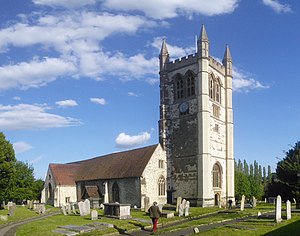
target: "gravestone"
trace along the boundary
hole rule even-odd
[[[46,212],[46,208],[44,203],[38,203],[36,206],[36,212],[39,214],[45,214]]]
[[[183,210],[184,210],[186,206],[186,201],[187,203],[186,199],[184,199],[182,200]]]
[[[91,213],[91,220],[97,220],[98,218],[98,214],[97,210],[92,210]]]
[[[180,204],[179,207],[179,211],[178,209],[179,215],[179,217],[183,216],[184,211],[183,204]]]
[[[148,210],[150,207],[150,201],[149,197],[146,196],[144,199],[144,211],[147,212],[148,212]]]
[[[196,226],[194,229],[194,233],[197,234],[200,232],[198,228]]]
[[[287,220],[290,220],[291,218],[291,202],[288,200],[287,199],[286,206],[286,214]]]
[[[184,215],[187,216],[189,216],[189,213],[190,203],[188,200],[186,203]]]
[[[80,215],[81,216],[85,216],[87,215],[86,211],[87,212],[85,209],[85,205],[86,206],[84,202],[80,201],[78,204]]]
[[[245,201],[245,197],[243,194],[242,197],[240,209],[242,211],[244,211]]]
[[[255,208],[257,204],[257,201],[254,195],[252,198],[252,207]]]
[[[276,199],[276,207],[275,218],[275,222],[278,223],[282,221],[281,214],[281,197],[279,194]]]
[[[62,205],[61,210],[64,215],[67,215],[66,208],[64,205]]]
[[[11,217],[15,215],[15,210],[16,206],[14,205],[10,205],[9,207],[8,205],[9,215]]]
[[[86,213],[87,215],[91,213],[91,207],[90,200],[89,199],[85,199],[85,201],[84,201]]]
[[[177,199],[176,208],[176,212],[180,211],[179,210],[179,207],[182,201],[182,197],[178,197]]]

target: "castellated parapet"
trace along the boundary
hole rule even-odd
[[[196,54],[191,54],[187,56],[182,57],[178,59],[176,59],[172,61],[167,64],[168,71],[172,71],[177,70],[181,68],[189,66],[193,64],[197,63],[198,57],[198,53],[194,53]],[[216,70],[222,74],[226,73],[225,72],[225,68],[224,65],[211,56],[209,56],[209,65]]]

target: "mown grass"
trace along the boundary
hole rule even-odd
[[[300,214],[292,214],[292,219],[288,221],[284,220],[280,223],[275,223],[273,219],[254,219],[248,220],[241,222],[239,222],[233,225],[221,227],[202,232],[201,231],[201,235],[206,236],[225,236],[223,235],[238,236],[242,235],[245,236],[261,236],[259,235],[272,236],[299,235],[300,229]]]
[[[158,222],[163,223],[164,227],[159,229],[159,233],[190,227],[194,227],[205,224],[243,217],[251,215],[256,215],[258,211],[263,212],[274,210],[274,205],[266,204],[260,204],[254,209],[246,209],[242,212],[237,209],[228,210],[227,213],[212,214],[225,209],[213,208],[190,207],[190,217],[180,217],[176,214],[174,218],[165,219],[167,218],[161,218]],[[52,231],[60,226],[69,225],[84,225],[91,224],[95,221],[90,221],[90,216],[82,217],[78,215],[69,215],[65,216],[61,214],[44,219],[32,222],[18,228],[17,233],[18,236],[57,236],[60,234],[56,234]],[[103,210],[99,210],[98,212],[100,219],[95,222],[103,222],[113,224],[114,224],[114,228],[108,228],[104,230],[93,231],[89,233],[81,234],[81,235],[86,236],[103,235],[111,233],[118,233],[139,229],[147,226],[151,226],[149,215],[142,211],[132,209],[131,212],[132,219],[126,220],[121,220],[104,217]],[[274,226],[274,220],[269,221],[261,220],[254,222],[247,221],[240,223],[241,229],[225,227],[219,228],[215,230],[211,230],[204,233],[212,233],[206,235],[220,235],[218,229],[224,236],[224,231],[228,235],[239,235],[243,234],[250,235],[262,235],[261,232],[268,232],[289,223],[296,221],[297,223],[297,217],[300,217],[296,215],[292,221],[282,223]],[[134,219],[136,218],[146,220],[149,222],[142,222]],[[257,231],[258,226],[259,227],[262,222],[262,231]],[[237,234],[231,234],[231,232],[237,232]],[[200,217],[209,214],[209,216],[205,217]],[[250,234],[255,232],[259,234]],[[265,224],[269,224],[267,226],[263,226]],[[250,229],[251,227],[256,229]]]

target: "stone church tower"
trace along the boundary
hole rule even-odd
[[[222,64],[209,55],[209,40],[204,26],[202,26],[200,36],[197,42],[197,53],[174,61],[170,61],[166,41],[163,41],[160,56],[160,107],[159,134],[160,142],[167,154],[167,195],[169,203],[174,203],[179,196],[190,201],[192,205],[207,207],[217,205],[225,205],[229,199],[234,200],[234,168],[233,145],[233,121],[232,98],[232,59],[227,45]]]

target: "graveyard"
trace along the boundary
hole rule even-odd
[[[256,205],[247,203],[243,200],[237,205],[230,209],[218,207],[207,208],[195,207],[189,207],[187,203],[184,199],[176,205],[169,205],[159,206],[164,214],[159,220],[159,228],[157,234],[172,235],[176,232],[186,232],[180,235],[194,235],[201,231],[201,235],[275,235],[289,235],[300,230],[300,211],[295,211],[295,204],[288,201],[285,204],[278,195],[275,203],[255,202]],[[61,208],[57,208],[50,206],[45,206],[45,211],[40,209],[40,205],[36,202],[33,204],[29,202],[29,205],[17,206],[13,203],[9,203],[4,209],[0,210],[0,231],[9,225],[28,220],[26,224],[21,225],[16,229],[17,235],[25,236],[28,235],[58,235],[119,235],[123,234],[132,235],[137,235],[150,234],[152,227],[151,221],[146,209],[129,208],[125,206],[126,210],[114,211],[117,203],[110,205],[115,208],[97,209],[92,209],[87,201],[75,205],[70,204]],[[40,219],[41,216],[46,216],[46,218]]]

